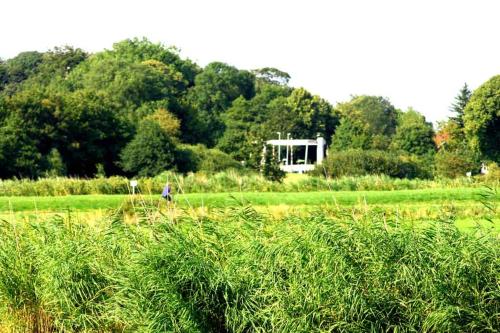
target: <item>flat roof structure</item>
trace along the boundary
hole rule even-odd
[[[323,137],[319,137],[316,139],[278,139],[266,141],[266,144],[273,146],[273,155],[274,153],[274,147],[278,147],[278,159],[280,162],[280,169],[289,173],[302,173],[314,170],[315,166],[323,161],[325,154],[325,148],[326,142]],[[294,164],[294,151],[293,147],[298,147],[300,146],[305,147],[305,155],[303,160],[296,160],[299,161],[303,161],[303,163]],[[308,163],[308,158],[309,146],[316,146],[316,161],[312,164]],[[282,146],[286,147],[286,157],[281,161],[281,148]],[[264,155],[265,153],[265,145],[264,147]]]

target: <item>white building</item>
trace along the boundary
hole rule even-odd
[[[323,137],[319,137],[316,139],[286,139],[268,140],[265,144],[273,146],[273,156],[277,149],[278,159],[280,162],[280,168],[284,171],[290,173],[302,173],[313,170],[317,164],[320,164],[323,160],[325,156],[325,151],[326,142]],[[305,147],[302,153],[303,155],[303,159],[298,159],[299,156],[294,155],[294,151],[301,149],[297,147]],[[310,153],[309,149],[311,146],[315,148],[314,154]],[[283,149],[286,151],[285,156],[281,158]],[[266,148],[264,146],[264,154]]]

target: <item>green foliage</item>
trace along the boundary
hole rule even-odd
[[[337,104],[336,111],[341,115],[340,123],[333,138],[332,146],[334,150],[359,149],[388,149],[392,135],[395,133],[397,124],[398,112],[390,102],[382,97],[370,96],[356,96],[349,102]]]
[[[178,148],[176,155],[176,164],[179,171],[184,173],[189,172],[197,172],[199,171],[207,173],[214,173],[224,171],[230,169],[241,169],[243,166],[227,154],[217,149],[210,149],[203,145],[199,144],[194,146],[188,145],[183,145]]]
[[[371,211],[328,207],[302,217],[293,214],[277,219],[258,213],[250,206],[232,207],[231,212],[192,217],[187,212],[175,218],[158,214],[149,215],[137,210],[145,223],[129,225],[118,215],[97,224],[57,219],[41,222],[19,223],[0,222],[0,328],[38,332],[88,332],[92,331],[121,332],[249,332],[382,331],[496,331],[500,330],[498,292],[500,266],[497,234],[484,228],[468,233],[460,232],[454,225],[454,216],[443,210],[440,218],[424,226],[411,227],[411,222],[380,209]],[[153,208],[143,202],[139,207]]]
[[[442,149],[436,154],[435,159],[436,174],[441,177],[450,178],[464,177],[468,171],[473,174],[476,174],[480,168],[479,157],[474,152],[469,149],[464,149],[450,150]]]
[[[464,130],[468,140],[472,149],[481,153],[483,158],[495,161],[500,163],[500,74],[490,79],[474,91],[464,111]]]
[[[271,181],[279,182],[281,183],[286,175],[285,172],[280,169],[280,161],[278,161],[277,156],[274,156],[273,146],[267,145],[264,156],[264,163],[261,167],[263,176],[267,179]]]
[[[170,153],[174,160],[155,168],[155,172],[173,167],[182,172],[201,170],[211,173],[241,164],[256,171],[260,168],[261,143],[276,138],[279,131],[284,139],[289,132],[292,138],[315,138],[319,132],[336,151],[352,149],[400,151],[426,158],[431,164],[434,148],[431,141],[432,127],[419,115],[412,111],[402,114],[385,98],[373,96],[358,96],[334,108],[325,100],[301,88],[288,87],[290,75],[276,68],[265,67],[251,71],[240,70],[225,63],[213,62],[202,69],[188,59],[181,59],[178,49],[136,38],[115,43],[111,49],[93,54],[69,46],[57,47],[44,53],[24,52],[11,59],[0,61],[0,178],[26,177],[35,178],[45,175],[66,174],[79,177],[95,176],[97,164],[103,167],[101,174],[121,176],[139,168],[120,162],[121,154],[139,132],[138,125],[148,120],[158,123],[174,144],[204,145],[218,150],[195,148],[178,149]],[[468,103],[470,92],[465,85],[452,107],[456,115],[435,138],[448,150],[464,150],[469,145],[486,160],[498,161],[498,97],[495,76],[477,91]],[[57,150],[58,155],[55,170],[50,161]]]
[[[202,72],[195,77],[195,86],[191,88],[188,94],[189,103],[197,110],[199,120],[198,131],[198,141],[205,144],[210,147],[214,146],[223,134],[224,130],[224,125],[222,116],[236,98],[241,96],[246,99],[251,99],[255,94],[254,77],[249,71],[242,71],[223,63],[215,62],[206,66]]]
[[[173,167],[174,163],[175,146],[171,139],[162,129],[157,123],[151,121],[145,120],[139,126],[137,133],[133,139],[124,149],[121,154],[121,162],[124,170],[132,174],[142,176],[154,176]]]
[[[278,69],[269,67],[264,67],[266,68],[262,68],[251,71],[255,76],[258,82],[265,84],[273,84],[286,86],[291,78],[289,74]]]
[[[315,138],[319,132],[329,138],[333,132],[338,121],[338,117],[333,111],[331,105],[326,101],[318,96],[314,96],[302,88],[292,89],[278,85],[262,84],[255,97],[250,100],[240,98],[234,101],[231,108],[226,112],[225,117],[226,130],[218,145],[224,151],[230,154],[239,161],[244,161],[246,165],[257,170],[260,166],[262,142],[276,137],[279,131],[284,138],[289,133],[295,138]]]
[[[469,89],[466,82],[459,92],[449,110],[454,113],[454,117],[449,118],[458,125],[459,128],[463,129],[464,125],[464,111],[467,104],[470,99],[472,93]]]
[[[8,82],[8,71],[7,67],[4,62],[0,58],[0,93],[4,88],[4,87]]]
[[[327,101],[316,95],[313,95],[303,88],[293,89],[290,96],[277,98],[269,104],[270,112],[268,118],[264,124],[265,140],[270,136],[275,137],[275,132],[280,131],[284,137],[286,133],[290,133],[293,138],[315,138],[319,134],[325,137],[330,142],[331,135],[333,134],[338,123],[338,116]]]
[[[425,117],[419,113],[410,108],[409,110],[401,114],[399,118],[397,127],[394,136],[392,137],[391,148],[397,150],[401,150],[411,154],[420,155],[418,156],[432,155],[436,149],[433,139],[434,135],[434,131],[431,123],[426,122]]]
[[[305,175],[297,180],[290,179],[286,177],[282,183],[272,182],[266,179],[261,174],[233,168],[223,172],[204,172],[180,174],[169,171],[152,178],[139,178],[139,187],[143,193],[160,193],[167,181],[173,182],[187,193],[258,192],[302,192],[325,191],[383,191],[429,189],[442,188],[452,189],[459,188],[475,188],[487,186],[496,187],[500,185],[500,181],[492,170],[492,176],[485,177],[478,175],[470,178],[463,176],[455,179],[441,178],[432,180],[424,179],[406,179],[392,178],[384,175],[366,176],[346,176],[338,178],[325,178],[322,170],[317,170],[322,176],[309,176]],[[130,194],[129,182],[128,178],[115,176],[107,178],[101,177],[98,173],[97,178],[90,179],[72,178],[42,178],[35,180],[24,179],[4,180],[0,182],[0,196],[46,196]],[[29,200],[30,210],[34,209],[32,200]],[[96,169],[101,170],[98,164]]]
[[[391,177],[404,178],[427,178],[431,176],[423,166],[421,161],[415,157],[395,154],[390,152],[371,150],[366,151],[360,150],[350,150],[337,152],[332,150],[324,161],[322,165],[318,166],[317,173],[325,173],[329,176],[334,177],[372,175],[386,175]]]
[[[22,178],[33,178],[37,177],[43,168],[42,154],[37,149],[35,139],[26,132],[19,124],[21,120],[16,114],[8,116],[4,123],[4,126],[0,128],[0,177],[3,178],[17,177]]]
[[[49,153],[46,158],[47,162],[47,167],[46,176],[51,177],[64,176],[66,173],[66,167],[63,160],[61,155],[57,149],[53,148]]]
[[[16,85],[27,79],[30,76],[36,73],[38,67],[42,61],[43,57],[42,53],[35,51],[29,51],[20,53],[15,57],[6,61],[5,66],[7,74],[7,84],[11,84],[11,92],[15,91]]]
[[[291,89],[287,87],[283,87],[275,85],[266,84],[261,86],[253,99],[247,100],[242,97],[237,98],[223,116],[226,129],[222,138],[220,139],[217,147],[229,154],[238,161],[244,161],[246,165],[257,170],[260,166],[260,161],[261,145],[255,143],[268,139],[276,134],[274,129],[270,125],[268,131],[264,131],[264,124],[269,120],[269,116],[273,107],[272,104],[277,98],[289,96]]]

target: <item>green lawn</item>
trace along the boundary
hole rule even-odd
[[[255,193],[251,192],[239,193],[205,193],[179,194],[175,195],[175,201],[179,207],[199,207],[203,206],[221,208],[233,205],[239,202],[249,203],[256,206],[297,205],[322,205],[327,204],[350,205],[364,203],[372,205],[416,204],[420,203],[437,204],[451,203],[456,204],[473,204],[479,201],[482,189],[460,188],[456,189],[434,189],[387,191],[359,191],[280,193]],[[61,212],[66,210],[87,211],[103,209],[117,209],[130,195],[80,195],[78,196],[44,197],[0,197],[0,212],[45,211],[56,211]],[[159,200],[159,195],[141,196],[145,200]],[[500,201],[500,195],[498,194],[493,198],[496,202]]]

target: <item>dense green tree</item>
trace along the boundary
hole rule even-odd
[[[387,149],[390,144],[392,135],[395,133],[398,116],[398,112],[388,100],[382,97],[372,96],[355,96],[351,101],[344,103],[340,103],[336,108],[337,112],[341,115],[340,123],[336,130],[332,144],[335,150],[343,150],[352,148],[367,149]]]
[[[11,114],[4,122],[0,129],[0,178],[7,178],[15,177],[22,178],[34,178],[40,175],[43,169],[43,161],[42,156],[37,147],[36,139],[32,137],[19,125],[22,121],[17,114]]]
[[[331,137],[338,120],[329,103],[318,96],[314,96],[302,88],[294,89],[284,86],[272,84],[259,86],[257,95],[250,100],[240,98],[234,101],[231,108],[225,114],[226,131],[221,139],[218,146],[239,161],[244,161],[247,165],[257,169],[260,167],[261,151],[261,142],[277,137],[277,132],[281,132],[284,138],[289,133],[296,138],[315,138],[318,133]]]
[[[96,173],[96,164],[102,164],[107,174],[115,174],[120,172],[120,168],[115,164],[119,159],[119,153],[128,141],[130,141],[134,132],[135,125],[122,118],[118,112],[114,112],[116,105],[106,94],[85,90],[79,90],[65,96],[63,101],[64,105],[54,115],[57,125],[56,140],[54,140],[53,147],[57,148],[63,157],[70,175],[79,175],[90,176]]]
[[[37,72],[37,68],[43,59],[43,54],[39,52],[35,51],[21,52],[17,56],[6,61],[7,73],[8,79],[8,83],[12,83],[14,84],[19,83],[25,80],[30,76]]]
[[[260,81],[264,84],[274,84],[287,86],[291,77],[289,74],[278,69],[270,67],[261,68],[251,71],[255,76],[258,82]]]
[[[85,89],[105,93],[125,110],[133,110],[145,102],[166,99],[175,99],[180,91],[178,87],[184,85],[182,74],[176,71],[170,66],[154,61],[149,61],[138,63],[130,63],[120,59],[105,59],[93,60],[72,72],[69,77],[69,81],[72,90]]]
[[[56,47],[43,54],[41,63],[38,65],[36,75],[30,76],[30,81],[42,85],[47,85],[54,82],[52,81],[65,79],[67,75],[88,57],[87,53],[80,49],[67,46],[63,47]],[[61,84],[61,82],[57,82],[57,84]]]
[[[206,66],[204,70],[195,77],[195,86],[190,89],[188,97],[190,103],[197,112],[199,121],[198,127],[199,141],[209,146],[214,146],[223,134],[225,128],[223,119],[223,114],[231,105],[234,100],[241,96],[246,99],[252,98],[255,94],[254,75],[247,71],[241,71],[236,68],[220,62],[215,62]]]
[[[296,138],[314,138],[319,134],[323,136],[329,141],[338,123],[338,116],[328,102],[317,95],[313,95],[302,87],[294,90],[286,99],[282,98],[278,98],[270,104],[271,112],[269,119],[264,125],[267,130],[266,139],[271,135],[274,137],[274,133],[277,130],[283,133],[289,133]]]
[[[426,121],[424,116],[411,108],[400,115],[395,133],[392,139],[391,146],[392,149],[405,151],[412,154],[421,155],[429,155],[435,152],[436,147],[433,140],[434,132],[432,124]]]
[[[158,124],[149,120],[143,120],[139,126],[136,135],[127,145],[123,150],[121,154],[121,163],[124,170],[132,174],[145,177],[150,176],[155,176],[166,170],[171,169],[174,165],[174,159],[176,148],[172,140]]]
[[[255,141],[265,134],[263,131],[263,125],[269,118],[271,104],[276,98],[289,96],[291,89],[287,87],[267,84],[259,88],[255,97],[250,100],[240,97],[235,100],[232,105],[226,112],[223,118],[225,123],[225,131],[223,137],[219,140],[218,147],[232,156],[239,161],[248,161],[250,154],[256,155]],[[252,161],[251,165],[258,168],[258,161]],[[268,133],[265,137],[269,137],[276,133]],[[262,150],[259,146],[258,151]]]
[[[46,162],[46,175],[50,177],[62,176],[66,175],[66,167],[61,155],[57,149],[53,148],[45,158]]]
[[[475,90],[465,108],[464,113],[464,130],[471,148],[476,151],[480,152],[485,159],[489,159],[500,163],[500,74],[490,79]]]
[[[283,170],[281,170],[279,162],[273,151],[272,146],[267,145],[265,151],[263,164],[261,167],[263,176],[267,179],[273,181],[282,182],[286,174]]]
[[[4,87],[8,82],[8,74],[7,67],[4,61],[3,62],[1,58],[0,60],[0,93],[4,88]]]
[[[449,110],[455,114],[450,119],[456,123],[460,129],[464,127],[463,117],[465,108],[470,98],[472,93],[469,89],[466,82],[459,92]]]
[[[440,149],[435,157],[435,161],[436,175],[440,177],[449,178],[464,177],[469,172],[476,173],[480,167],[479,156],[466,147],[461,147],[454,150]]]
[[[160,43],[153,43],[145,38],[135,38],[121,41],[113,45],[113,49],[99,53],[98,57],[107,58],[113,58],[122,60],[131,63],[138,63],[149,60],[155,60],[167,65],[172,66],[176,71],[180,72],[185,80],[187,80],[189,86],[193,85],[195,77],[200,71],[200,68],[194,63],[188,59],[182,59],[180,58],[178,49],[174,47],[168,47]]]

